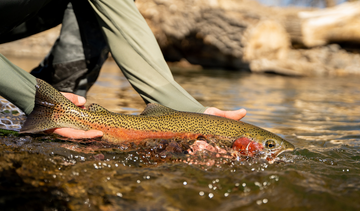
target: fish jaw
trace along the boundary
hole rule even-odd
[[[280,146],[274,149],[269,150],[266,152],[264,152],[264,156],[267,161],[271,164],[274,163],[275,160],[281,153],[289,151],[293,151],[295,148],[295,146],[285,140],[281,142]]]

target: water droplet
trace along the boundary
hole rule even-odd
[[[262,202],[265,204],[268,202],[268,199],[265,198],[265,200],[264,198]]]
[[[202,191],[200,191],[199,194],[200,196],[204,196],[204,192]]]
[[[138,180],[137,179],[137,183],[140,183],[142,181]]]
[[[213,193],[209,193],[208,196],[209,198],[213,198],[214,196],[214,194]]]
[[[210,184],[208,185],[209,189],[212,189],[213,188],[212,184]]]
[[[187,182],[185,181],[184,180],[183,185],[187,185]]]

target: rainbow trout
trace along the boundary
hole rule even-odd
[[[255,152],[265,152],[267,160],[271,161],[284,151],[293,151],[295,146],[278,136],[270,132],[250,124],[221,117],[206,114],[177,111],[158,104],[148,104],[144,111],[139,115],[131,115],[114,113],[107,110],[99,105],[95,104],[90,105],[88,110],[80,108],[75,105],[54,88],[42,80],[37,79],[35,106],[33,111],[28,117],[21,130],[21,133],[35,133],[55,128],[71,128],[85,130],[95,129],[104,132],[102,140],[115,144],[130,142],[139,142],[148,139],[170,139],[175,138],[191,140],[200,139],[210,141],[215,141],[217,146],[225,146],[241,152],[251,156]]]

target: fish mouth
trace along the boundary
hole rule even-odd
[[[277,150],[272,150],[267,153],[265,151],[265,156],[264,156],[267,161],[271,164],[273,164],[274,163],[276,158],[281,154],[284,152],[294,151],[295,148],[293,147],[291,148],[280,148]]]

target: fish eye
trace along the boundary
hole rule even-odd
[[[274,140],[268,140],[267,142],[266,140],[265,146],[270,149],[272,149],[276,147],[276,144]]]

